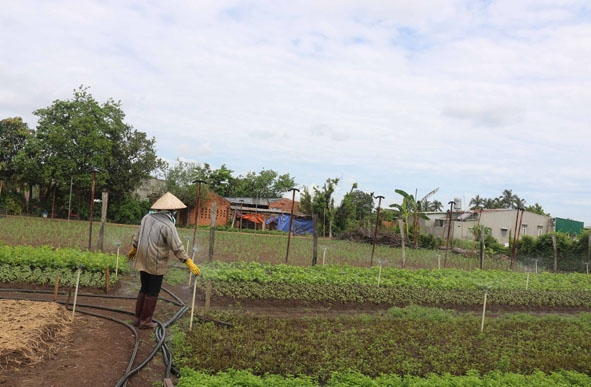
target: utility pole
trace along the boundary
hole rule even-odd
[[[379,195],[375,197],[378,198],[378,204],[377,209],[376,222],[374,230],[374,234],[372,250],[370,263],[370,267],[374,266],[373,265],[373,261],[376,242],[377,236],[377,232],[378,228],[380,211],[381,201],[384,197],[384,196]]]
[[[240,227],[240,232],[242,232],[243,224],[243,206],[244,200],[242,199],[239,200],[240,204],[240,222],[239,229]]]
[[[192,242],[192,249],[191,249],[194,253],[195,249],[196,239],[196,233],[198,226],[200,204],[200,202],[201,184],[205,182],[206,181],[202,180],[198,179],[199,180],[195,180],[191,183],[196,184],[198,184],[196,199],[195,223]]]
[[[450,204],[449,216],[446,243],[446,247],[444,261],[444,269],[446,266],[446,264],[449,247],[450,238],[450,234],[452,226],[453,209],[455,202],[451,201],[447,204]]]
[[[92,252],[92,235],[93,221],[94,199],[95,187],[96,177],[96,173],[97,169],[93,167],[92,173],[91,194],[90,209],[89,222],[90,224],[89,229],[88,250]]]
[[[300,190],[296,188],[292,188],[288,191],[292,191],[292,201],[290,214],[290,218],[288,232],[288,238],[286,254],[285,262],[287,263],[288,261],[290,244],[290,240],[292,231],[293,215],[295,200],[295,191],[299,192]]]

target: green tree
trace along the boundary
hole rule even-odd
[[[193,207],[196,201],[197,189],[197,185],[192,182],[200,179],[206,181],[208,176],[209,166],[207,165],[203,167],[198,163],[191,161],[185,161],[177,159],[175,163],[164,171],[164,175],[166,182],[165,187],[165,191],[171,192],[190,208]],[[206,187],[202,187],[201,198],[204,199],[205,195]]]
[[[489,209],[493,209],[502,208],[502,204],[500,200],[497,198],[487,198],[485,199],[484,200],[484,208]]]
[[[525,206],[525,200],[520,198],[517,194],[513,194],[512,190],[505,189],[499,197],[498,196],[499,208],[511,209],[522,208],[526,207]]]
[[[230,195],[234,197],[271,198],[282,197],[283,194],[296,185],[295,181],[288,174],[280,175],[276,171],[263,169],[259,173],[249,172],[244,176],[241,175],[236,178],[229,190]]]
[[[232,188],[236,185],[236,179],[232,175],[233,171],[227,168],[224,163],[219,169],[210,171],[209,175],[206,175],[202,178],[208,183],[209,189],[213,191],[219,195],[223,197],[230,197]],[[203,166],[209,168],[209,166],[206,162]]]
[[[114,204],[121,201],[135,189],[154,171],[162,167],[165,163],[155,155],[154,139],[148,139],[145,133],[140,132],[124,122],[125,115],[121,108],[121,103],[111,99],[101,104],[94,99],[86,87],[82,86],[74,92],[72,100],[57,100],[49,107],[36,110],[34,114],[39,117],[36,134],[27,144],[23,153],[29,157],[35,157],[30,162],[21,157],[19,167],[29,184],[40,184],[42,200],[48,200],[49,194],[63,194],[72,182],[75,194],[86,195],[86,199],[80,203],[88,203],[88,196],[93,174],[96,178],[96,191],[106,190],[110,192],[110,202]]]
[[[435,200],[431,202],[429,200],[425,200],[424,205],[424,210],[426,211],[437,212],[441,212],[443,209],[443,205],[440,201],[436,200]]]
[[[411,215],[413,218],[413,235],[414,247],[417,248],[419,244],[420,234],[420,219],[429,220],[428,216],[424,214],[426,206],[425,204],[429,198],[437,192],[440,188],[436,188],[424,196],[419,201],[417,198],[417,191],[414,196],[402,190],[398,189],[394,191],[403,197],[403,201],[401,205],[391,205],[399,211],[400,215],[404,217],[407,233],[409,228],[408,224],[408,220]]]
[[[13,118],[7,118],[0,121],[0,180],[5,181],[9,181],[16,171],[15,160],[18,154],[24,147],[27,141],[32,135],[27,124],[23,122],[21,117],[15,117]]]
[[[366,193],[357,189],[357,183],[354,183],[350,191],[346,194],[345,194],[341,203],[335,210],[334,222],[335,230],[338,232],[345,231],[357,227],[362,223],[364,219],[368,219],[372,214],[374,207],[374,199],[372,193]]]
[[[550,216],[550,214],[546,213],[543,209],[541,205],[537,203],[533,204],[535,205],[530,205],[526,207],[525,208],[526,211],[534,213],[541,215]]]
[[[470,209],[473,210],[481,209],[485,207],[486,202],[484,198],[480,197],[480,195],[477,195],[471,199],[469,203]]]
[[[339,182],[339,178],[328,178],[321,189],[313,186],[314,196],[310,193],[307,187],[304,187],[300,200],[301,210],[310,215],[316,214],[319,219],[326,219],[328,226],[328,232],[329,238],[332,238],[332,226],[333,224],[335,211],[333,194]],[[321,232],[325,233],[324,226]]]
[[[17,214],[22,213],[23,207],[20,203],[25,202],[26,207],[28,204],[28,200],[31,196],[29,191],[29,195],[25,195],[26,187],[22,177],[19,176],[18,165],[19,154],[22,153],[27,141],[32,137],[32,132],[19,116],[12,118],[7,118],[0,121],[0,196],[6,213]],[[11,193],[11,198],[6,197],[6,192]],[[1,197],[3,189],[5,192],[5,197]]]
[[[389,207],[393,209],[392,213],[394,218],[403,220],[404,226],[406,233],[407,238],[409,234],[409,220],[411,212],[411,205],[408,200],[403,194],[403,199],[400,204],[396,203],[390,205]]]

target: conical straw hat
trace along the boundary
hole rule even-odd
[[[153,210],[170,210],[183,209],[187,207],[183,202],[170,192],[167,192],[154,203],[151,208]]]

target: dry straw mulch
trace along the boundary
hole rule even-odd
[[[71,330],[70,325],[70,317],[64,307],[52,302],[38,302],[23,300],[0,300],[0,372],[10,368],[18,368],[22,366],[36,363],[55,353],[65,341]]]

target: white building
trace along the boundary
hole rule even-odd
[[[454,211],[451,218],[450,239],[474,240],[474,230],[481,226],[490,229],[492,235],[499,243],[507,245],[515,236],[515,230],[519,230],[519,237],[526,235],[536,237],[554,231],[554,221],[551,217],[530,212],[513,209],[486,209],[482,210],[460,210]],[[436,212],[438,213],[425,213],[430,220],[421,220],[421,233],[429,234],[446,239],[448,234],[449,213]]]

